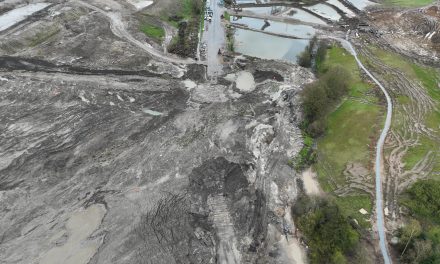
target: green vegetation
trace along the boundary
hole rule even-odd
[[[42,31],[37,32],[33,37],[28,40],[29,42],[29,46],[34,47],[46,41],[56,35],[61,30],[55,25],[54,25]]]
[[[424,125],[436,132],[440,136],[439,124],[440,126],[440,88],[439,90],[437,84],[440,79],[440,74],[437,69],[421,66],[411,62],[396,54],[391,52],[386,52],[375,47],[370,47],[370,50],[385,63],[394,68],[398,69],[407,75],[407,77],[421,84],[425,88],[427,93],[437,105],[436,109],[425,115]],[[405,169],[409,170],[416,164],[426,156],[429,151],[434,151],[434,161],[433,176],[440,171],[440,153],[435,151],[436,150],[440,149],[440,142],[436,140],[423,135],[421,135],[417,145],[409,148],[402,160],[405,164]],[[402,120],[404,113],[401,107],[412,103],[421,103],[413,101],[411,98],[401,95],[397,95],[399,105],[395,105],[395,111],[392,125],[394,129],[404,129]]]
[[[417,182],[407,190],[401,199],[401,203],[409,209],[410,217],[406,225],[398,230],[396,234],[400,242],[396,245],[396,249],[401,253],[401,261],[407,263],[421,263],[423,264],[440,263],[440,181],[432,180],[424,180]]]
[[[155,25],[147,24],[143,24],[142,26],[141,24],[140,30],[147,36],[151,38],[160,43],[163,39],[165,35],[165,32],[163,28]]]
[[[385,5],[393,6],[408,7],[418,7],[427,5],[432,3],[434,1],[432,0],[385,0]]]
[[[227,49],[227,51],[233,52],[235,51],[234,42],[234,29],[232,27],[228,27],[226,30]]]
[[[416,216],[440,225],[440,181],[432,180],[426,180],[424,181],[418,181],[407,190],[406,195],[402,200],[402,204],[408,207]]]
[[[333,67],[343,67],[350,74],[350,78],[348,82],[348,96],[343,98],[342,101],[337,108],[326,116],[327,124],[325,134],[317,140],[318,152],[318,159],[315,167],[318,173],[318,178],[324,191],[333,191],[337,186],[346,185],[346,177],[342,174],[348,164],[356,163],[361,165],[365,168],[369,168],[371,156],[373,155],[373,143],[375,140],[383,118],[382,110],[378,103],[378,98],[375,96],[371,85],[363,81],[360,76],[360,72],[354,58],[342,48],[333,45],[328,51],[327,59],[317,65],[319,72],[326,72]]]
[[[305,115],[306,131],[315,137],[320,135],[325,132],[326,121],[325,119],[328,114],[346,93],[347,93],[350,81],[350,73],[346,71],[343,67],[337,66],[333,66],[320,76],[319,80],[305,87],[301,96],[304,115]]]
[[[303,235],[305,236],[305,240],[310,249],[309,254],[311,263],[347,263],[347,255],[351,253],[358,244],[360,236],[352,226],[349,220],[342,212],[338,205],[330,200],[315,198],[310,198],[306,196],[302,196],[297,201],[292,210],[296,222]]]
[[[183,0],[183,7],[181,11],[180,16],[184,18],[185,19],[193,19],[194,17],[198,17],[203,13],[204,5],[204,1],[202,0]]]
[[[313,148],[313,138],[307,134],[304,134],[304,146],[294,160],[289,160],[288,165],[295,169],[296,171],[300,171],[311,165],[315,162],[316,158],[316,154]]]
[[[230,21],[231,16],[230,15],[227,11],[224,11],[224,19],[228,21]]]
[[[366,228],[372,227],[369,221],[372,209],[372,204],[370,196],[362,194],[363,195],[359,195],[341,196],[335,198],[335,202],[341,210],[344,215],[345,216],[350,219],[355,219],[361,227]],[[369,214],[364,215],[359,212],[360,209],[365,209]]]
[[[203,19],[204,0],[184,0],[181,7],[178,12],[174,15],[168,17],[168,21],[172,21],[177,22],[178,28],[178,35],[175,40],[171,42],[168,48],[168,51],[182,56],[190,57],[194,55],[198,42],[198,34],[203,26],[203,22],[200,21]]]
[[[318,41],[317,37],[315,35],[310,41],[309,45],[307,45],[304,51],[297,56],[297,62],[300,66],[308,68],[312,66],[312,62],[314,62],[318,64],[322,63],[325,59],[326,54],[327,50],[327,45],[326,41]],[[312,54],[315,49],[316,47],[316,54]]]
[[[305,50],[299,54],[297,58],[297,62],[300,66],[308,68],[311,67],[312,63],[312,55],[310,46],[307,46]]]

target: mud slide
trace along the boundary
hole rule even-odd
[[[384,127],[377,142],[376,149],[375,171],[376,191],[376,204],[377,228],[379,236],[379,242],[384,261],[385,264],[391,264],[391,259],[387,248],[384,221],[383,199],[382,188],[382,177],[381,173],[382,157],[382,152],[385,139],[390,128],[392,116],[392,102],[390,97],[388,93],[381,83],[369,72],[359,59],[355,50],[352,44],[348,40],[348,32],[347,35],[347,40],[333,37],[328,37],[340,41],[344,48],[348,50],[354,57],[357,63],[362,70],[379,86],[386,98],[387,104],[387,113],[385,122]]]
[[[95,6],[80,0],[75,1],[75,2],[93,10],[101,14],[102,14],[110,20],[110,26],[113,33],[117,36],[124,39],[145,51],[151,55],[163,61],[180,64],[188,64],[197,63],[191,59],[185,59],[175,58],[164,54],[154,48],[150,45],[142,42],[136,39],[127,31],[123,22],[120,15],[116,13],[108,12],[102,10]]]

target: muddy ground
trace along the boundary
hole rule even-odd
[[[179,65],[166,61],[113,34],[108,20],[101,14],[73,2],[55,3],[41,14],[38,19],[30,19],[1,34],[0,53],[0,230],[0,253],[3,263],[212,263],[225,261],[229,263],[291,263],[295,257],[288,252],[293,247],[305,257],[305,253],[293,241],[291,216],[286,214],[297,193],[296,174],[286,163],[301,149],[302,139],[298,126],[298,93],[304,84],[313,80],[313,75],[307,70],[297,66],[283,63],[242,59],[241,68],[233,67],[213,82],[206,82],[204,65]],[[105,2],[114,9],[123,2]]]

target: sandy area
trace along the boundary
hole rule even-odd
[[[304,185],[305,191],[308,195],[321,195],[323,192],[319,185],[319,182],[317,181],[317,177],[316,173],[311,169],[313,168],[309,168],[302,173],[302,177]]]
[[[66,232],[63,234],[56,234],[52,240],[67,235],[68,237],[66,242],[61,246],[55,246],[43,255],[39,262],[41,264],[56,264],[60,263],[69,264],[87,264],[96,252],[101,243],[101,240],[96,238],[88,241],[88,238],[100,225],[106,211],[103,205],[99,204],[95,204],[85,209],[83,209],[73,213],[66,224]]]

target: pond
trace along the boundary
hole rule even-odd
[[[293,8],[292,7],[291,12],[287,12],[285,16],[288,16],[301,21],[319,24],[326,25],[326,22],[316,16],[305,11],[297,8]]]
[[[282,60],[296,63],[297,57],[305,48],[308,44],[310,40],[302,40],[285,38],[248,30],[242,29],[236,29],[235,36],[235,50],[240,53],[250,56],[265,59]]]
[[[49,3],[32,3],[34,4],[29,4],[12,10],[0,15],[0,31],[3,31],[24,20],[29,16],[49,6],[51,4]]]
[[[313,6],[303,7],[325,18],[329,19],[333,21],[338,21],[341,17],[337,12],[336,10],[331,7],[327,5],[323,4],[319,3],[321,4],[311,5]]]
[[[268,20],[269,26],[265,25],[265,21],[261,19],[252,18],[244,17],[241,18],[233,17],[233,23],[242,24],[254,29],[263,30],[268,32],[277,33],[295,36],[301,38],[311,38],[315,34],[315,30],[313,27],[305,25],[290,24],[286,23]]]
[[[355,15],[355,13],[345,6],[340,2],[337,0],[329,0],[326,2],[335,6],[343,12],[349,17],[354,17]]]

